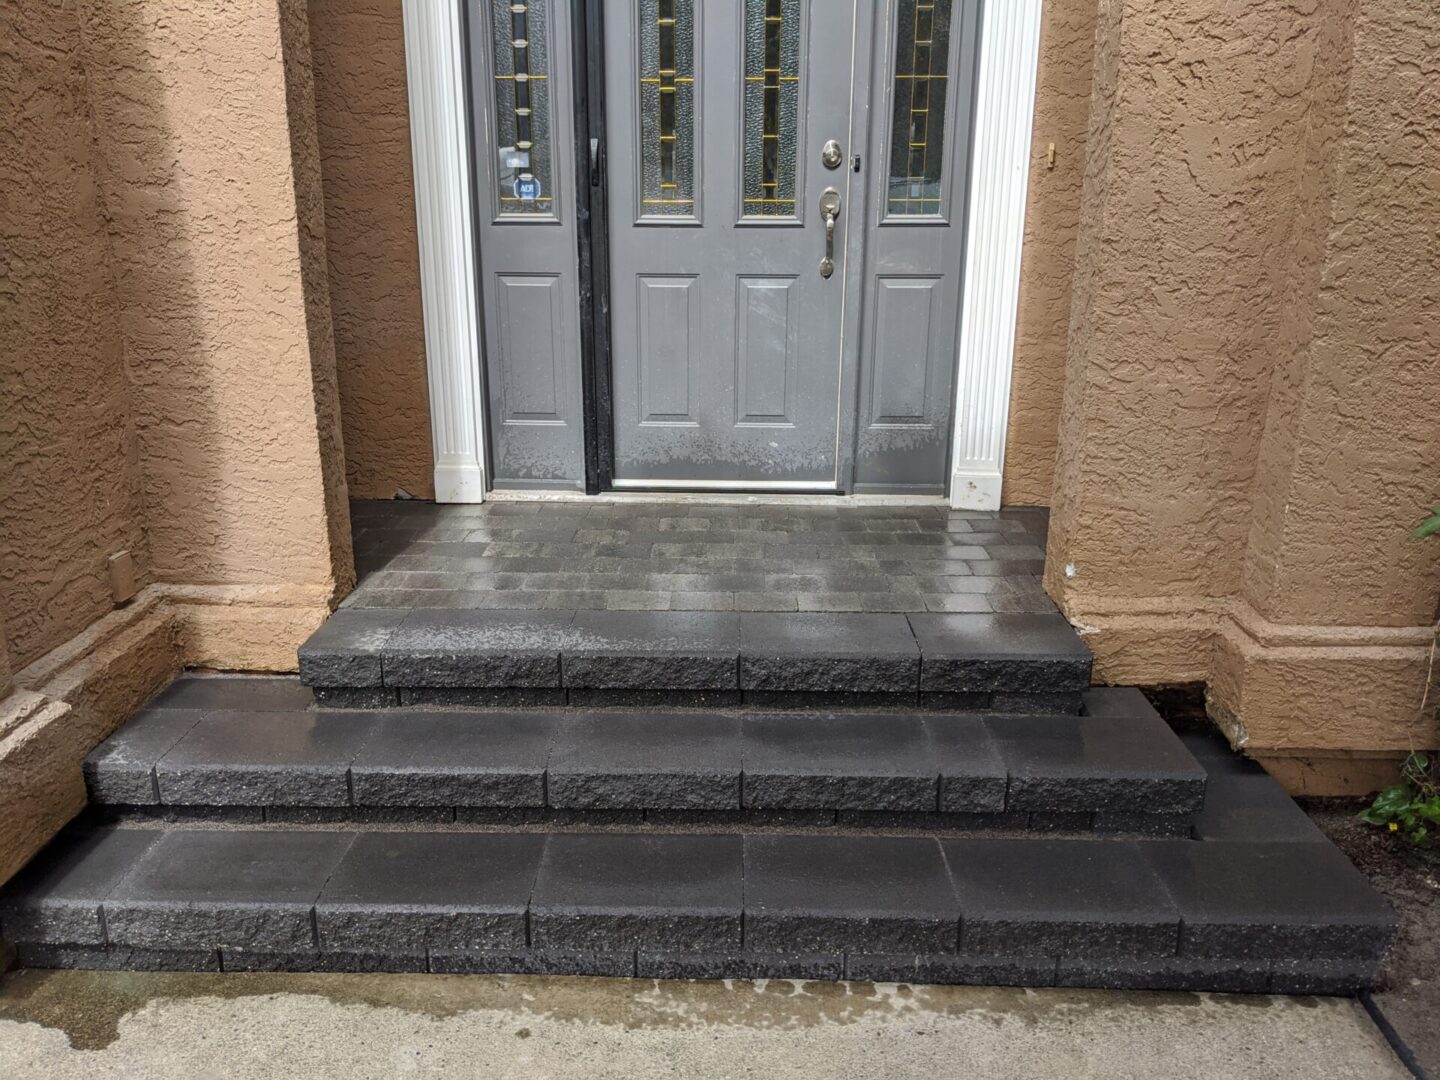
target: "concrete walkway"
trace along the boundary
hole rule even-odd
[[[19,1077],[193,1078],[306,1077],[617,1077],[927,1077],[1203,1077],[1408,1078],[1359,1005],[1351,1000],[794,983],[689,983],[561,978],[314,975],[203,975],[20,971],[0,980],[0,1075]]]

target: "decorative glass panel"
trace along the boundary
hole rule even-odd
[[[642,216],[693,216],[695,209],[694,186],[694,104],[695,86],[693,18],[694,0],[639,0],[641,175]]]
[[[492,0],[494,67],[500,216],[550,215],[553,211],[554,190],[551,155],[550,101],[548,77],[548,0]]]
[[[898,0],[893,116],[889,173],[888,213],[893,216],[937,216],[941,213],[945,123],[952,0]]]
[[[794,217],[795,211],[797,156],[800,150],[798,132],[801,21],[800,0],[745,0],[744,157],[744,217]]]

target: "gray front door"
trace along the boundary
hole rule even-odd
[[[606,4],[605,46],[609,150],[614,469],[616,487],[728,487],[833,490],[837,487],[842,358],[847,312],[846,208],[851,197],[852,106],[856,26],[853,6],[840,0],[614,0]],[[829,187],[839,194],[832,276],[821,277],[827,227],[818,200]],[[833,139],[841,150],[831,169],[822,163],[822,148]]]
[[[468,0],[476,181],[476,222],[488,409],[489,471],[493,486],[505,488],[584,488],[583,426],[578,274],[570,4],[556,0]]]
[[[614,487],[641,488],[944,493],[950,449],[976,51],[982,0],[605,0],[603,14],[610,277],[610,392]],[[583,487],[585,473],[575,186],[573,59],[569,0],[468,0],[476,142],[477,215],[493,484],[512,487]]]

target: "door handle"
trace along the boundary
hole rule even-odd
[[[825,227],[825,253],[819,265],[820,276],[824,279],[829,279],[833,274],[835,266],[834,261],[834,239],[836,224],[841,206],[841,196],[836,188],[828,188],[821,194],[819,205]]]

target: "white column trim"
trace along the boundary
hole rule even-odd
[[[988,0],[983,8],[970,188],[949,500],[954,509],[999,509],[1014,353],[1040,35],[1042,0]]]
[[[454,0],[402,0],[423,313],[437,502],[476,503],[485,499],[485,414],[482,397],[471,185],[464,74],[464,48],[460,4]]]

